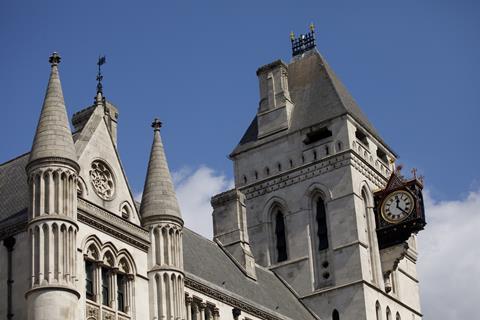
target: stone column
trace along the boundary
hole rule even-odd
[[[192,306],[193,298],[188,295],[188,292],[185,297],[186,305],[186,320],[192,320],[191,317],[192,310]]]
[[[200,310],[200,320],[205,320],[205,310],[207,305],[205,304],[207,303],[202,302],[199,304]]]
[[[215,307],[213,313],[213,318],[214,320],[218,320],[220,319],[219,308]]]

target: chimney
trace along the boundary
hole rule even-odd
[[[255,261],[250,248],[247,227],[247,223],[245,203],[245,197],[237,188],[232,190],[222,193],[213,197],[211,201],[213,210],[214,240],[222,246],[238,263],[249,277],[256,280]]]
[[[290,118],[292,112],[293,106],[288,88],[288,66],[281,60],[276,61],[261,67],[257,71],[257,75],[259,80],[260,92],[260,97],[259,108],[257,113],[259,136],[261,138],[289,128]]]

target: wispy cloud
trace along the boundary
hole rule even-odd
[[[202,166],[195,170],[183,169],[173,175],[176,182],[176,190],[184,221],[186,226],[211,240],[213,234],[212,215],[212,209],[210,203],[210,198],[214,195],[224,191],[233,187],[233,181],[229,180],[225,175],[217,172],[205,166]]]
[[[454,201],[436,201],[429,196],[428,191],[425,198],[427,219],[428,224],[425,230],[419,233],[419,253],[418,270],[419,274],[423,312],[426,320],[433,319],[476,319],[478,315],[478,301],[480,286],[480,235],[480,191],[469,193],[465,199]]]

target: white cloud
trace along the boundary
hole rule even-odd
[[[480,293],[480,241],[480,191],[469,193],[465,199],[456,201],[435,201],[426,193],[425,201],[426,205],[427,225],[425,230],[419,233],[419,250],[420,254],[418,264],[423,313],[426,320],[435,319],[477,319]]]
[[[176,192],[184,221],[186,226],[192,230],[210,239],[212,238],[213,233],[212,214],[212,209],[210,203],[210,197],[233,187],[233,181],[229,180],[226,176],[215,171],[205,166],[201,166],[197,170],[193,171],[191,169],[185,168],[173,173],[172,176],[176,186]]]

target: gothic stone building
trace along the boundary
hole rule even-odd
[[[260,89],[259,105],[256,116],[231,154],[234,166],[235,188],[212,198],[214,237],[213,242],[184,227],[167,163],[160,133],[161,124],[157,119],[153,124],[153,141],[141,203],[135,202],[117,151],[118,109],[104,97],[100,86],[93,105],[74,114],[70,129],[59,76],[60,57],[55,53],[50,57],[50,76],[31,151],[0,165],[0,314],[3,319],[56,320],[75,319],[100,320],[225,320],[230,319],[301,320],[318,319],[421,320],[414,235],[393,248],[380,248],[376,232],[373,191],[386,187],[396,155],[382,139],[318,51],[308,46],[296,51],[289,64],[279,60],[257,69]]]

